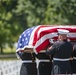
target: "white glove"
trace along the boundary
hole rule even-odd
[[[50,44],[51,43],[54,43],[54,39],[49,39]]]

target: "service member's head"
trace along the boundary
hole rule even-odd
[[[68,39],[67,38],[67,34],[70,32],[67,30],[61,29],[57,29],[58,33],[58,38],[60,41]]]

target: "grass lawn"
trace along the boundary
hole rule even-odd
[[[16,48],[12,48],[12,49],[9,47],[3,49],[3,53],[16,53]]]
[[[17,56],[16,55],[16,48],[12,48],[12,49],[9,47],[3,49],[3,53],[1,54],[0,55],[0,60],[18,60]]]

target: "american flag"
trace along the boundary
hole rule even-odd
[[[23,50],[26,48],[33,48],[33,50],[37,53],[46,48],[47,48],[47,47],[50,43],[50,41],[48,40],[52,39],[57,40],[58,35],[57,34],[57,29],[64,29],[69,30],[70,33],[68,34],[68,38],[73,41],[74,40],[76,40],[76,26],[56,26],[44,25],[40,25],[38,26],[34,26],[30,28],[29,28],[22,33],[19,38],[18,43],[17,49],[16,52]]]

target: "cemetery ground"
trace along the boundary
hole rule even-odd
[[[21,64],[21,60],[17,59],[16,54],[15,50],[16,52],[15,48],[13,49],[8,48],[3,50],[3,54],[0,54],[0,75],[20,75],[20,70]]]

